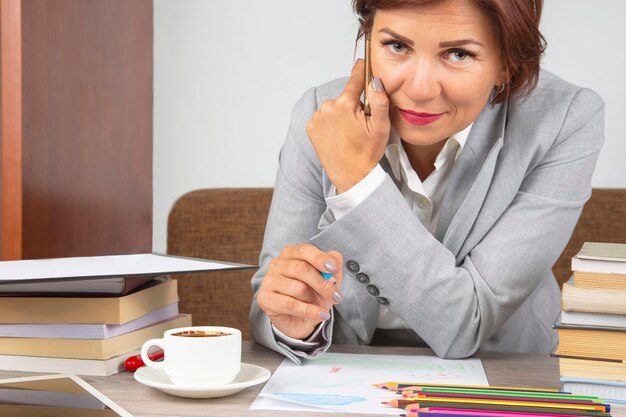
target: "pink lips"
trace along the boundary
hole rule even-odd
[[[403,118],[408,122],[415,125],[426,125],[434,122],[441,118],[445,113],[434,114],[426,113],[419,113],[413,112],[408,110],[398,109]]]

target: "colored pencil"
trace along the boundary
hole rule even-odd
[[[391,400],[386,403],[396,408],[399,405],[413,403],[422,403],[426,402],[431,403],[446,403],[451,404],[460,403],[481,405],[485,404],[500,405],[521,406],[551,408],[573,409],[584,410],[596,410],[606,412],[607,410],[607,406],[603,404],[589,404],[567,403],[544,402],[522,401],[485,400],[481,399],[457,398],[425,397],[421,397],[417,398],[407,398],[400,400]]]
[[[482,405],[482,404],[505,405],[528,407],[529,406],[547,408],[567,409],[590,410],[595,410],[603,412],[607,411],[608,404],[592,403],[576,403],[554,402],[521,401],[511,400],[477,399],[463,398],[420,397],[422,398],[407,398],[407,400],[413,400],[419,402],[436,402],[452,404],[456,403],[477,404]]]
[[[484,394],[441,392],[403,392],[402,396],[405,398],[420,398],[424,397],[441,398],[455,398],[488,399],[508,401],[523,401],[546,402],[584,403],[597,402],[603,403],[603,401],[597,397],[585,396],[561,396],[545,394],[541,396],[537,394],[532,395],[496,394]]]
[[[521,387],[499,386],[461,385],[439,384],[426,384],[418,382],[385,382],[381,383],[373,384],[373,386],[380,388],[397,391],[398,388],[419,387],[442,387],[462,389],[476,389],[499,390],[521,391],[542,392],[553,392],[557,393],[561,391],[556,389],[542,388],[531,388]]]
[[[462,411],[456,411],[452,409],[444,409],[424,411],[422,409],[406,414],[400,414],[408,416],[436,417],[445,414],[449,416],[466,417],[579,417],[579,416],[567,414],[547,414],[543,413],[505,412],[496,412],[484,410],[472,410],[470,413],[468,410]]]
[[[475,413],[467,413],[448,411],[430,411],[428,412],[420,411],[403,414],[399,416],[414,417],[580,417],[575,415],[555,414],[525,413],[487,413],[477,409]]]
[[[509,390],[469,389],[462,389],[438,387],[424,387],[413,390],[401,390],[403,396],[405,397],[410,396],[410,392],[417,393],[429,393],[426,395],[433,395],[437,393],[452,395],[459,394],[474,394],[478,395],[519,397],[536,398],[566,399],[593,400],[599,400],[598,397],[590,396],[584,396],[572,395],[567,393],[557,392],[550,393]]]
[[[467,415],[459,414],[455,413],[439,412],[413,412],[406,414],[399,414],[402,416],[426,417],[467,417]],[[482,414],[476,414],[471,417],[493,417],[492,415]]]
[[[333,285],[336,285],[337,283],[336,279],[329,273],[327,273],[320,271],[320,273],[325,280],[333,283]]]
[[[536,417],[579,417],[575,414],[553,413],[549,411],[543,412],[513,411],[492,410],[486,409],[470,409],[454,408],[432,407],[428,407],[426,408],[421,408],[411,411],[424,412],[452,412],[471,416],[477,414],[485,414],[494,417],[511,417],[532,415]]]
[[[482,410],[507,411],[528,412],[548,413],[557,414],[572,414],[582,416],[600,416],[604,417],[610,415],[603,412],[594,410],[590,411],[565,409],[555,409],[540,407],[507,406],[497,405],[482,405],[455,403],[457,404],[433,403],[415,403],[397,406],[397,408],[405,409],[410,411],[427,408],[449,408],[475,410],[477,409]]]

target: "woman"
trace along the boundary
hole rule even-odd
[[[363,81],[363,61],[356,62],[349,80],[334,81],[306,92],[294,109],[288,135],[280,156],[280,164],[258,272],[251,281],[255,295],[251,312],[251,330],[255,340],[299,362],[298,357],[313,357],[324,352],[331,343],[429,345],[439,357],[466,357],[479,350],[550,352],[557,340],[551,326],[560,309],[560,291],[550,269],[565,246],[591,190],[590,179],[603,139],[603,102],[593,91],[576,87],[538,68],[545,44],[538,29],[542,0],[354,0],[353,5],[362,20],[360,35],[371,34],[371,64],[374,77],[368,88],[371,116],[365,116],[360,103]],[[324,279],[319,272],[332,274],[333,279]]]

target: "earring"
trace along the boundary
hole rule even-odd
[[[504,92],[506,88],[506,83],[502,83],[501,85],[494,87],[494,89],[497,95],[498,95]]]

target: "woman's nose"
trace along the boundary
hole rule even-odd
[[[403,87],[405,95],[413,101],[417,103],[431,100],[439,96],[441,92],[441,84],[436,69],[429,63],[425,60],[418,60],[411,68],[407,68],[407,76]]]

